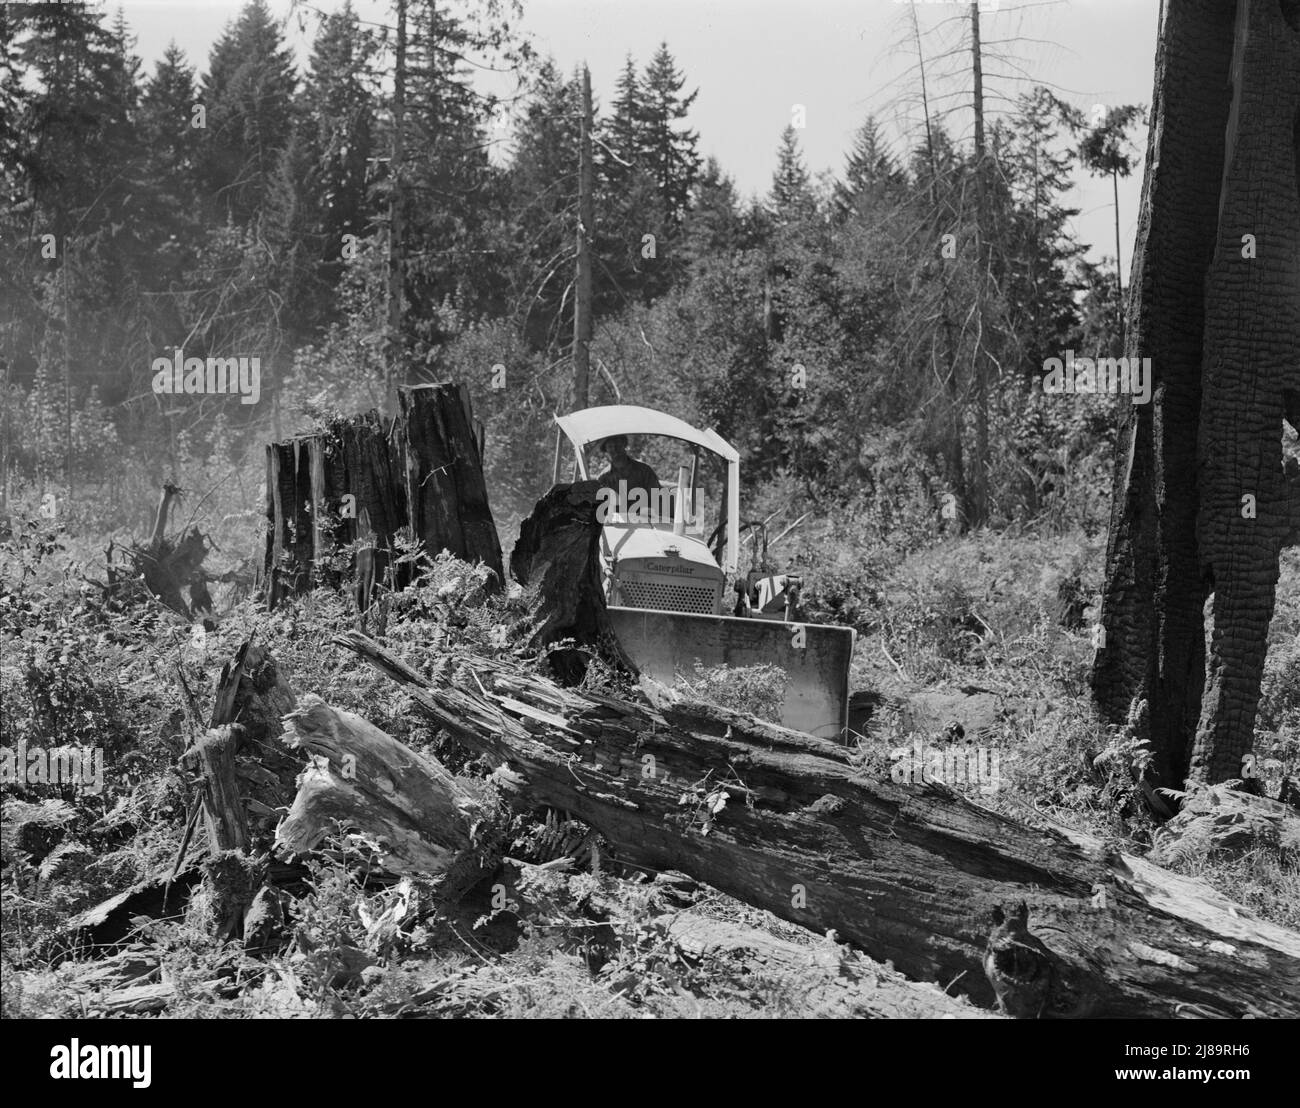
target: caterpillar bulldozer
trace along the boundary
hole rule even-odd
[[[785,727],[841,741],[846,737],[850,664],[856,635],[852,628],[799,621],[799,577],[773,573],[767,562],[767,536],[762,522],[740,520],[740,454],[715,431],[698,429],[672,415],[635,405],[590,407],[558,418],[553,480],[602,480],[599,510],[601,577],[610,620],[621,649],[642,674],[671,687],[679,675],[692,679],[698,666],[745,667],[771,663],[786,673],[780,721]],[[660,481],[646,464],[632,460],[636,488],[620,479],[612,463],[608,475],[590,473],[598,466],[593,449],[631,436],[661,465],[676,463],[676,479]],[[748,570],[740,571],[742,534],[751,544]]]

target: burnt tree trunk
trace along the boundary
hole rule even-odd
[[[1282,418],[1300,419],[1300,215],[1296,185],[1300,147],[1300,12],[1294,0],[1184,0],[1162,4],[1147,160],[1129,296],[1125,357],[1151,360],[1151,402],[1122,405],[1099,645],[1091,679],[1098,704],[1111,723],[1129,722],[1136,737],[1149,740],[1154,754],[1149,784],[1182,790],[1186,778],[1209,784],[1244,775],[1242,758],[1250,749],[1278,567],[1278,552],[1300,510],[1300,497],[1285,479],[1280,447]]]
[[[1251,776],[1243,761],[1251,751],[1282,550],[1298,503],[1286,477],[1280,445],[1284,417],[1297,421],[1300,410],[1300,5],[1290,3],[1288,16],[1278,0],[1239,0],[1231,80],[1231,100],[1214,255],[1207,272],[1197,483],[1200,500],[1197,533],[1202,580],[1209,592],[1205,684],[1189,769],[1192,781],[1211,784]]]
[[[487,565],[502,580],[502,557],[485,487],[480,431],[474,421],[465,386],[442,384],[400,389],[400,414],[392,421],[373,411],[336,423],[321,433],[267,445],[267,527],[263,573],[265,597],[271,608],[282,598],[322,585],[335,588],[355,569],[366,584],[357,597],[360,608],[366,608],[374,582],[400,588],[407,583],[393,563],[394,540],[406,528],[432,556],[445,549],[463,560]],[[346,549],[359,540],[365,542],[354,567]]]
[[[281,443],[269,444],[267,448],[267,509],[268,527],[264,558],[264,575],[267,603],[273,608],[282,596],[305,592],[311,587],[315,553],[312,548],[314,532],[312,515],[309,510],[312,503],[309,484],[304,488],[310,471],[305,442],[296,439]]]
[[[1227,90],[1232,49],[1232,5],[1213,0],[1165,5],[1158,47],[1147,160],[1129,287],[1125,356],[1152,358],[1152,398],[1149,404],[1121,403],[1112,512],[1100,622],[1105,632],[1093,665],[1092,682],[1098,704],[1112,724],[1126,721],[1135,702],[1147,702],[1144,732],[1155,754],[1151,775],[1154,785],[1182,788],[1200,701],[1204,662],[1202,615],[1203,589],[1198,570],[1196,539],[1196,441],[1201,395],[1200,369],[1205,312],[1204,278],[1213,250],[1228,109]]]
[[[661,689],[653,706],[567,689],[499,662],[475,658],[454,686],[429,681],[364,637],[352,634],[335,639],[408,687],[420,709],[466,747],[502,764],[495,780],[524,799],[566,809],[598,829],[621,859],[652,869],[681,871],[754,905],[818,931],[833,929],[877,960],[888,960],[910,977],[951,987],[986,1005],[995,999],[982,967],[994,906],[1027,900],[1032,928],[1051,952],[1051,981],[1044,1016],[1168,1017],[1182,1014],[1300,1016],[1300,935],[1253,919],[1201,883],[1104,848],[1097,839],[1072,831],[1031,829],[965,800],[940,785],[902,785],[855,770],[844,747],[706,704],[669,701]]]
[[[286,886],[302,883],[301,868],[274,862],[267,855],[281,810],[291,803],[301,762],[281,741],[284,730],[282,719],[298,702],[268,651],[249,640],[222,668],[208,730],[183,754],[182,764],[197,779],[198,791],[179,850],[171,864],[124,891],[75,916],[65,927],[81,946],[115,945],[135,935],[134,917],[145,915],[167,918],[201,881],[216,914],[216,931],[224,937],[237,933],[263,882]],[[191,835],[201,815],[207,835],[191,848]]]
[[[224,665],[218,682],[210,728],[219,729],[236,725],[243,736],[235,752],[239,757],[236,768],[254,849],[263,849],[268,844],[278,818],[277,810],[289,804],[294,795],[296,778],[302,767],[301,760],[290,753],[281,740],[286,731],[282,719],[297,706],[297,698],[268,651],[250,639],[242,644],[230,662]]]
[[[379,536],[392,536],[409,523],[399,472],[394,470],[387,423],[374,411],[332,424],[325,432],[267,446],[268,531],[265,552],[266,599],[272,608],[283,596],[301,593],[317,585],[339,586],[348,568],[344,550],[363,535],[366,520]],[[373,554],[381,581],[389,564],[387,544]]]

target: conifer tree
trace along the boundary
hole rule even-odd
[[[691,205],[683,229],[683,253],[690,264],[697,266],[708,263],[710,259],[727,259],[745,244],[746,227],[734,181],[724,173],[716,158],[709,156],[693,187]]]
[[[225,30],[210,52],[208,71],[202,82],[202,103],[206,112],[201,158],[202,177],[207,183],[209,200],[218,214],[244,224],[252,221],[263,204],[293,130],[297,79],[292,56],[265,0],[249,0],[238,16]]]
[[[633,57],[629,54],[625,59],[623,68],[616,83],[616,90],[609,116],[602,126],[602,149],[598,152],[597,159],[606,183],[612,190],[621,186],[629,172],[643,162],[644,108],[642,88]]]
[[[348,1],[341,10],[326,15],[314,41],[304,88],[300,155],[306,159],[304,202],[310,206],[310,224],[322,270],[322,277],[331,287],[337,284],[345,261],[356,256],[361,240],[373,232],[377,213],[369,192],[368,175],[376,147],[376,104],[372,89],[375,46]]]
[[[797,133],[792,125],[787,125],[783,131],[778,152],[778,162],[769,196],[768,208],[777,227],[784,228],[798,224],[814,215],[816,205],[809,176],[798,141]]]
[[[577,211],[579,134],[576,85],[559,71],[552,58],[544,59],[533,78],[520,125],[516,130],[508,183],[517,263],[511,272],[511,307],[533,349],[556,351],[571,330],[571,296],[568,291],[573,272],[573,229]]]
[[[858,130],[848,157],[844,178],[836,182],[832,200],[836,217],[840,219],[848,218],[853,212],[869,206],[890,204],[899,198],[902,191],[900,174],[880,135],[879,127],[875,117],[869,115]]]
[[[202,118],[195,114],[196,96],[195,75],[183,52],[173,41],[168,45],[145,84],[140,106],[139,127],[145,178],[155,185],[155,218],[163,241],[175,244],[177,235],[188,237],[197,231],[199,213],[194,209],[199,192],[198,171],[202,130],[194,124]]]
[[[691,190],[699,167],[698,132],[682,126],[698,94],[698,89],[684,95],[685,80],[665,42],[661,44],[645,71],[641,87],[641,155],[656,185],[666,224],[678,226],[685,217]]]

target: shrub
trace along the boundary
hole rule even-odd
[[[779,723],[789,677],[781,667],[767,663],[750,666],[731,666],[723,665],[707,667],[696,661],[694,679],[678,674],[677,684],[695,697],[735,711],[748,713],[773,723]]]

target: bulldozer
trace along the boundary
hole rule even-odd
[[[740,519],[740,458],[738,452],[713,430],[700,430],[671,414],[633,405],[606,405],[558,416],[553,482],[598,480],[591,452],[601,444],[634,436],[640,445],[651,439],[656,459],[677,460],[675,480],[656,480],[654,488],[626,488],[626,482],[603,480],[599,510],[601,580],[610,621],[623,653],[641,674],[671,687],[680,675],[691,676],[696,667],[776,665],[786,674],[779,721],[788,728],[843,741],[847,734],[850,663],[856,634],[850,627],[809,623],[799,619],[799,577],[773,572],[767,558],[768,540],[763,522]],[[743,540],[751,543],[748,569],[739,571]]]

